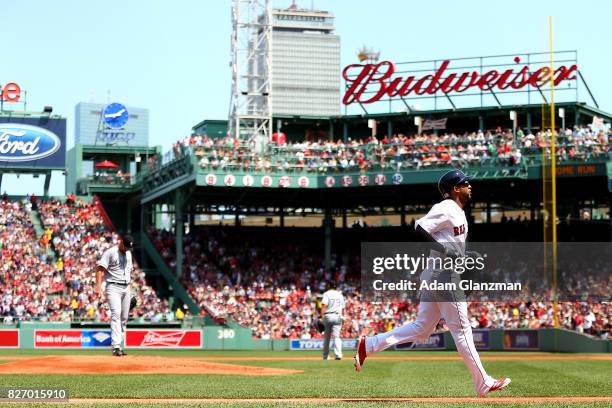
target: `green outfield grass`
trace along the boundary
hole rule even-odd
[[[0,387],[14,387],[68,388],[71,398],[293,398],[304,397],[365,398],[400,397],[474,397],[470,375],[462,361],[411,361],[367,360],[362,373],[355,374],[349,354],[343,361],[286,361],[282,360],[260,361],[219,361],[225,364],[237,364],[302,370],[303,373],[287,376],[253,377],[232,375],[0,375]],[[542,353],[520,353],[482,352],[482,356],[500,355],[525,356],[520,360],[498,361],[484,361],[485,368],[494,377],[505,376],[512,378],[510,388],[494,395],[499,396],[612,396],[612,361],[578,360],[537,360],[529,358]],[[130,355],[152,355],[184,357],[239,356],[271,357],[320,356],[319,352],[239,352],[189,351],[145,351],[135,350]],[[109,354],[109,351],[67,350],[21,350],[17,351],[0,351],[0,363],[14,356],[39,356],[53,354]],[[457,356],[457,352],[385,352],[380,356]],[[341,402],[323,406],[362,407],[379,406],[379,403],[349,403]],[[519,406],[548,406],[542,403],[528,404],[495,404],[500,407]],[[600,403],[572,403],[571,406],[612,406],[612,404]],[[428,403],[422,404],[393,402],[393,406],[435,406]],[[479,404],[447,404],[452,407],[467,406],[471,407],[486,406]],[[248,404],[244,406],[288,406],[269,404]],[[301,407],[322,405],[291,404]],[[196,406],[190,403],[181,406]]]
[[[378,402],[366,403],[368,402],[349,402],[320,404],[300,403],[271,403],[240,403],[222,404],[221,406],[244,408],[312,408],[377,408],[381,407],[406,408],[432,408],[436,407],[445,408],[488,408],[492,407],[501,408],[537,408],[552,407],[559,408],[563,407],[586,408],[594,408],[609,407],[611,404],[593,403],[570,403],[569,405],[561,404],[541,404],[537,403],[521,404],[513,404],[497,403],[493,404],[481,403],[452,403],[448,404],[440,403],[416,403],[410,402],[402,403],[394,402],[385,404]],[[210,404],[176,404],[170,405],[152,404],[145,407],[154,408],[211,408],[215,406]],[[40,403],[34,404],[13,404],[10,406],[17,406],[21,408],[50,408],[49,404]],[[105,408],[109,406],[118,408],[122,405],[116,404],[111,405],[97,404],[79,404],[78,408]],[[75,404],[58,404],[54,403],[51,407],[56,408],[74,408]],[[136,405],[136,407],[141,407],[141,405]]]

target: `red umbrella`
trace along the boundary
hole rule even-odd
[[[118,166],[118,165],[110,161],[106,160],[95,165],[96,168],[113,169],[117,168]]]

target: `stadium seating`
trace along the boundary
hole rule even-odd
[[[465,133],[461,135],[452,133],[439,135],[426,134],[418,135],[397,134],[390,137],[372,137],[344,142],[322,140],[285,143],[281,145],[270,143],[266,146],[260,146],[255,143],[241,143],[229,137],[212,140],[206,136],[194,135],[176,142],[164,162],[189,154],[195,154],[199,159],[200,167],[211,170],[230,171],[300,173],[324,173],[381,170],[415,170],[436,167],[497,166],[509,167],[538,163],[542,154],[550,153],[551,135],[539,132],[526,134],[520,129],[516,135],[498,128],[494,131]],[[572,130],[559,131],[557,138],[557,162],[582,161],[607,158],[610,149],[611,133],[591,132],[589,127],[578,127]]]
[[[384,331],[413,320],[417,312],[417,304],[409,302],[364,302],[359,290],[358,259],[356,255],[341,258],[334,255],[330,272],[324,271],[322,255],[307,240],[302,244],[298,238],[278,240],[271,236],[255,236],[249,240],[227,228],[198,228],[184,237],[184,273],[181,280],[198,304],[217,320],[230,319],[251,329],[255,338],[312,338],[321,336],[315,329],[324,281],[337,280],[347,299],[346,315],[350,316],[343,328],[342,337],[353,337],[363,333]],[[117,242],[117,236],[109,231],[95,206],[78,201],[66,204],[58,200],[39,203],[43,222],[52,237],[50,242],[60,258],[54,264],[45,251],[44,240],[37,239],[29,215],[29,203],[0,201],[0,241],[3,261],[0,276],[0,316],[7,322],[22,320],[60,321],[81,320],[109,321],[108,310],[94,295],[95,262],[102,251]],[[612,280],[609,275],[603,280],[592,275],[592,271],[582,268],[584,279],[564,281],[562,290],[572,298],[559,304],[559,317],[562,327],[604,338],[612,335],[612,311],[608,303],[598,301],[596,297],[610,298]],[[553,323],[553,304],[540,295],[536,302],[528,297],[502,302],[470,303],[470,312],[473,328],[528,328],[551,327]],[[167,301],[160,300],[153,289],[146,285],[143,272],[137,267],[134,278],[140,288],[138,318],[149,321],[173,320]],[[171,267],[175,267],[174,236],[167,231],[150,229],[149,233],[158,251]],[[267,234],[278,235],[277,229]]]
[[[226,227],[213,228],[197,229],[184,237],[184,260],[182,282],[199,305],[214,317],[220,319],[229,318],[246,327],[251,327],[255,338],[311,338],[321,336],[314,328],[326,282],[333,279],[339,282],[347,301],[345,315],[350,317],[343,327],[342,337],[352,337],[367,333],[385,331],[415,319],[418,305],[410,302],[364,302],[360,290],[358,256],[351,256],[344,263],[338,256],[332,259],[332,272],[325,272],[321,255],[307,241],[301,245],[284,236],[280,240],[276,229],[268,237],[233,231]],[[602,337],[612,334],[612,310],[606,304],[583,294],[600,295],[609,300],[612,289],[612,279],[608,274],[604,279],[588,277],[585,273],[585,279],[579,282],[566,280],[565,297],[575,300],[562,302],[559,307],[560,322],[563,327]],[[553,302],[542,300],[548,298],[544,289],[531,288],[533,292],[501,302],[470,303],[470,309],[473,328],[530,328],[553,327]],[[152,229],[147,232],[170,267],[175,267],[174,238],[170,232]]]
[[[65,311],[69,320],[81,320],[110,321],[110,316],[107,304],[98,299],[95,292],[96,263],[103,251],[118,243],[118,236],[107,228],[96,206],[78,200],[72,204],[53,199],[40,204],[39,208],[44,225],[51,231],[52,237],[51,242],[56,252],[63,262],[63,277],[67,288],[65,296],[69,304]],[[133,286],[138,288],[137,294],[139,307],[135,309],[133,317],[149,321],[174,320],[174,315],[169,309],[167,301],[159,299],[154,290],[146,284],[144,272],[136,267],[133,273]]]
[[[47,255],[45,245],[37,239],[28,211],[29,202],[1,200],[0,205],[0,241],[2,262],[0,268],[0,319],[7,323],[22,320],[36,319],[47,320],[62,320],[66,317],[64,313],[68,303],[58,295],[62,293],[64,285],[60,275],[52,261]]]

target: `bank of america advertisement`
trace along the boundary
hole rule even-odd
[[[66,119],[46,117],[24,117],[0,116],[0,166],[7,168],[21,167],[26,168],[65,169],[66,143]]]
[[[104,104],[80,102],[75,106],[75,142],[84,145],[107,146],[149,146],[149,113],[148,109],[134,107],[127,105],[125,101],[118,100]]]

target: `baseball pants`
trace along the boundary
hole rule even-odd
[[[106,293],[111,313],[111,345],[113,349],[120,348],[124,339],[126,330],[126,326],[129,315],[130,299],[130,292],[129,285],[124,285],[113,283],[107,283],[106,289]]]
[[[369,354],[381,351],[396,344],[427,339],[435,329],[440,319],[444,319],[452,335],[458,351],[470,371],[476,392],[480,394],[493,385],[496,380],[487,374],[482,364],[478,353],[475,347],[468,315],[467,302],[463,301],[453,302],[454,301],[426,302],[420,301],[418,315],[415,321],[396,328],[388,332],[366,338],[366,352]],[[432,271],[425,270],[420,278],[431,281]]]
[[[323,322],[325,331],[324,331],[323,354],[323,358],[327,359],[329,355],[330,341],[333,341],[333,347],[334,353],[337,358],[342,358],[342,342],[340,336],[343,321],[339,314],[335,313],[324,314]]]

